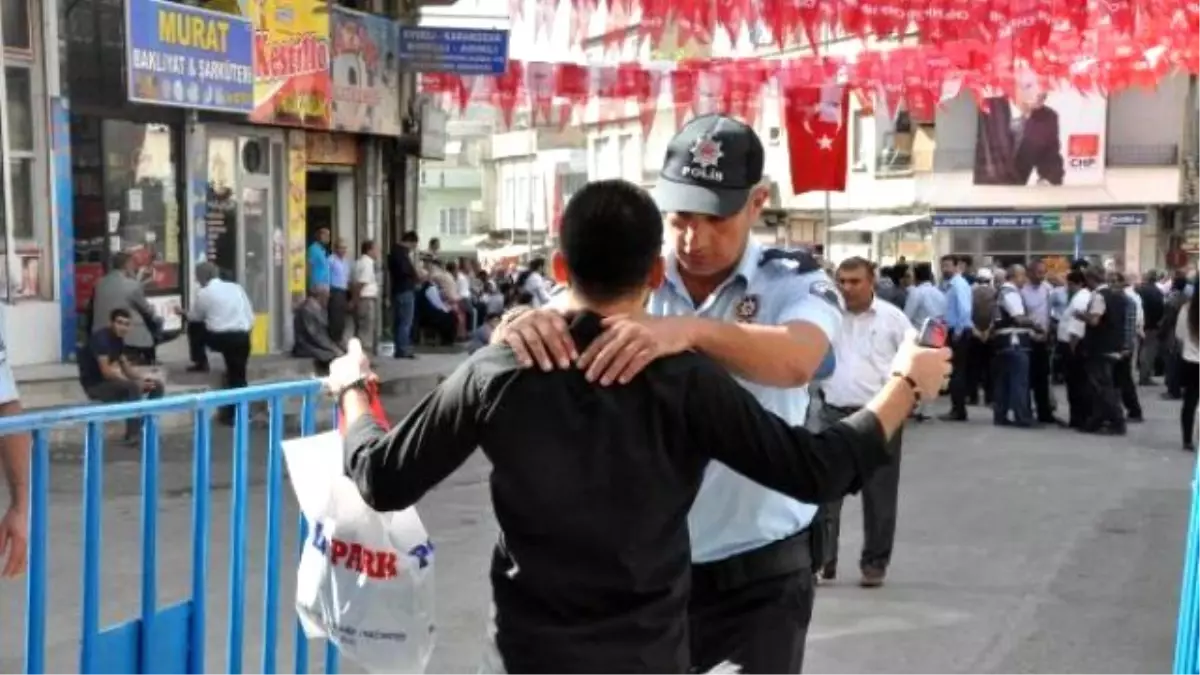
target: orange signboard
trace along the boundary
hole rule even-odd
[[[251,122],[306,127],[324,129],[332,124],[332,80],[330,72],[330,6],[325,0],[249,0],[248,9],[255,31],[254,58],[254,108],[250,115]]]

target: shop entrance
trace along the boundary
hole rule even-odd
[[[242,285],[250,300],[256,316],[252,339],[253,353],[262,354],[281,349],[286,339],[286,325],[290,315],[285,278],[286,249],[284,204],[286,171],[283,135],[260,132],[248,133],[210,128],[208,139],[208,175],[207,232],[208,258],[220,268],[222,276]]]
[[[306,241],[314,241],[318,230],[325,227],[330,230],[332,240],[343,239],[349,248],[348,257],[356,258],[355,241],[355,179],[351,167],[327,166],[310,166],[306,178]]]

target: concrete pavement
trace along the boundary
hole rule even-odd
[[[1170,669],[1193,457],[1178,450],[1177,404],[1157,401],[1157,390],[1144,389],[1147,424],[1132,426],[1128,438],[1090,437],[1056,429],[1030,431],[993,428],[981,408],[966,425],[931,421],[906,431],[898,541],[887,585],[875,591],[857,588],[853,565],[860,541],[858,499],[850,499],[844,512],[841,581],[820,588],[809,642],[807,672],[1164,672]],[[477,456],[422,502],[420,512],[437,545],[439,644],[429,672],[476,672],[490,594],[485,572],[496,529],[489,503],[486,462]],[[78,461],[60,453],[53,467],[49,666],[57,672],[78,668],[81,529]],[[134,617],[138,605],[139,515],[136,456],[112,456],[106,468],[102,624]],[[180,437],[164,446],[163,491],[159,519],[160,605],[185,597],[190,573],[190,440]],[[210,552],[208,670],[223,671],[228,586],[229,452],[224,433],[214,447],[212,535]],[[246,627],[246,670],[260,668],[264,509],[261,480],[265,440],[258,434],[250,512]],[[5,582],[0,585],[0,673],[20,669],[24,587]],[[281,623],[286,627],[277,644],[281,669],[291,669],[293,558],[281,569]],[[294,501],[285,485],[286,553],[296,551]],[[415,400],[416,392],[388,400],[395,415]],[[320,650],[313,646],[312,666],[320,668]]]

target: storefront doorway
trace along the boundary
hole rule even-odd
[[[343,239],[352,250],[355,245],[355,178],[350,167],[310,166],[306,178],[306,241],[314,241],[317,231],[322,228],[329,228],[333,240]],[[351,256],[356,251],[350,250]]]
[[[243,286],[257,315],[252,338],[253,353],[260,354],[280,350],[286,339],[286,330],[291,308],[285,276],[286,254],[285,221],[286,152],[282,134],[259,129],[251,131],[210,127],[208,131],[208,190],[206,228],[208,258],[220,268],[222,276]]]

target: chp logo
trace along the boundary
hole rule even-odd
[[[1096,167],[1099,161],[1100,147],[1100,135],[1092,133],[1084,134],[1070,134],[1067,138],[1067,160],[1070,168],[1076,170],[1088,170]]]
[[[723,172],[717,168],[724,155],[720,142],[714,139],[708,134],[697,139],[690,149],[692,160],[690,164],[685,164],[680,171],[681,177],[699,179],[720,183],[724,179]]]

